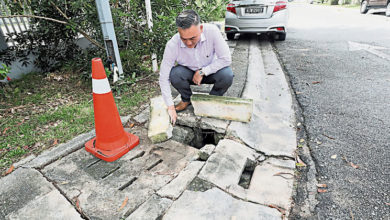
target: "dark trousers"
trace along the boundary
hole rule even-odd
[[[195,72],[187,67],[178,65],[178,66],[173,67],[170,73],[170,81],[172,85],[180,94],[183,102],[189,102],[192,94],[191,90],[190,85],[195,85],[192,80]],[[215,84],[209,94],[212,95],[222,96],[228,89],[232,85],[233,77],[233,73],[231,67],[226,67],[221,69],[215,73],[208,76],[204,76],[200,84]]]

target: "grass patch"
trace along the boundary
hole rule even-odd
[[[1,173],[12,164],[31,154],[39,154],[44,150],[65,142],[80,134],[90,131],[94,128],[94,120],[91,81],[89,80],[85,81],[75,74],[63,73],[53,73],[46,76],[39,74],[30,74],[19,80],[15,80],[8,84],[3,86],[0,93],[0,169]],[[127,115],[139,112],[139,106],[148,101],[150,97],[155,95],[158,90],[157,75],[146,80],[140,80],[134,84],[135,79],[132,79],[133,83],[127,83],[120,86],[113,87],[113,92],[120,115]]]

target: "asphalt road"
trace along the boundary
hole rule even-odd
[[[390,19],[382,14],[373,14],[361,15],[358,9],[350,9],[293,2],[290,6],[290,16],[289,27],[286,41],[273,43],[283,65],[297,99],[299,126],[301,138],[305,139],[304,145],[309,149],[309,157],[301,156],[306,163],[314,162],[315,181],[310,180],[310,176],[302,176],[298,184],[298,193],[295,199],[296,204],[291,216],[292,219],[390,219],[390,85]],[[328,185],[325,192],[318,192],[307,189],[308,182]],[[308,203],[313,206],[313,210],[302,208]],[[315,199],[309,199],[314,193]]]

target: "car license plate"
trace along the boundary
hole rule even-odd
[[[256,14],[263,13],[263,7],[259,8],[245,8],[245,13],[250,14]]]

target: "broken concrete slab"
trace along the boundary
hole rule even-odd
[[[221,134],[225,134],[228,124],[229,126],[230,121],[218,119],[212,118],[201,118],[200,123],[200,128],[203,129],[209,129]]]
[[[172,181],[157,192],[158,195],[175,200],[176,200],[187,187],[195,177],[203,166],[205,162],[196,161],[192,161],[194,162],[189,163],[186,168],[183,169],[176,178],[172,180]]]
[[[114,219],[125,218],[129,215],[143,203],[153,194],[172,180],[198,154],[198,150],[177,142],[171,140],[155,145],[147,138],[147,130],[141,127],[137,127],[136,129],[132,129],[132,133],[140,137],[140,145],[130,151],[125,155],[116,161],[110,163],[97,159],[83,149],[81,149],[45,167],[42,171],[48,178],[55,183],[68,198],[74,202],[78,201],[80,208],[87,218]],[[119,209],[126,197],[128,201],[122,209]]]
[[[59,216],[74,216],[76,220],[81,218],[77,212],[57,190],[51,183],[46,180],[44,176],[35,169],[25,168],[19,168],[12,173],[0,179],[0,199],[1,203],[0,208],[0,219],[23,219],[24,213],[30,213],[31,215],[28,219],[41,219],[40,216],[45,213],[49,216],[52,216],[55,212]],[[39,210],[35,208],[39,206],[41,208],[48,204],[49,202],[53,202],[52,204],[60,205],[54,209],[47,210],[47,205],[44,210]]]
[[[154,144],[155,143],[159,143],[167,140],[171,138],[172,136],[172,132],[173,128],[170,122],[170,118],[168,112],[167,113],[167,108],[162,97],[163,96],[159,96],[151,99],[149,128],[148,135],[148,136]]]
[[[95,136],[95,132],[94,130],[87,133],[82,134],[78,136],[66,143],[62,144],[59,145],[51,149],[45,151],[41,154],[29,162],[25,164],[22,165],[22,167],[41,168],[46,165],[62,157],[83,147],[84,147],[85,142],[86,142]]]
[[[281,120],[281,116],[278,114],[274,114],[261,112],[255,107],[252,117],[252,119],[250,123],[233,122],[228,126],[227,132],[228,136],[232,136],[237,137],[250,147],[267,155],[274,156],[284,156],[292,158],[295,158],[296,142],[296,132],[289,122]]]
[[[187,110],[177,113],[177,119],[176,123],[179,125],[195,128],[195,127],[199,127],[199,125],[200,117],[195,116],[193,109],[185,109]]]
[[[150,106],[149,106],[145,108],[141,113],[134,117],[134,120],[138,123],[142,124],[148,122],[150,115]]]
[[[153,194],[150,198],[132,213],[126,220],[155,220],[159,218],[171,205],[173,201],[169,199],[163,198],[160,197],[155,194]]]
[[[242,173],[248,160],[255,161],[255,152],[243,145],[237,142],[226,139],[222,139],[218,144],[214,153],[210,157],[201,171],[199,177],[212,183],[224,189],[228,188],[232,185],[237,185],[239,182]]]
[[[173,127],[172,137],[172,141],[173,140],[189,145],[190,145],[191,141],[194,139],[195,135],[194,131],[190,128],[176,125],[176,126]]]
[[[252,109],[253,101],[250,99],[244,99],[232,97],[217,96],[198,93],[191,96],[191,102],[194,108],[194,112],[196,116],[211,117],[221,119],[238,121],[245,122],[250,122],[252,114]]]
[[[218,220],[235,219],[256,220],[263,219],[272,220],[276,219],[280,220],[282,216],[277,210],[260,205],[236,199],[217,188],[213,188],[204,192],[185,191],[181,197],[176,201],[172,205],[162,219],[164,220],[177,219],[195,220],[204,219],[211,219]]]
[[[208,144],[206,145],[200,149],[199,154],[199,156],[200,160],[204,161],[208,160],[209,157],[213,152],[216,147],[217,146],[210,144]]]
[[[82,220],[83,219],[73,206],[55,189],[47,194],[37,198],[33,200],[17,211],[9,215],[6,219],[19,219],[40,220],[45,219],[49,220],[53,220],[58,219],[58,220],[67,219],[77,220],[78,219]]]
[[[291,206],[292,198],[294,176],[294,172],[290,169],[285,169],[273,166],[269,164],[264,164],[256,167],[251,180],[251,183],[247,192],[247,199],[251,201],[257,202],[261,204],[271,205],[275,205],[282,208],[288,212]]]

